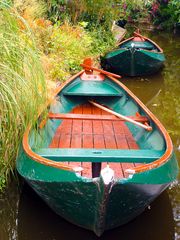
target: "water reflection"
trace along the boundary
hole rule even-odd
[[[138,77],[127,77],[122,79],[122,82],[126,85],[127,85],[130,90],[139,98],[140,98],[143,103],[147,106],[148,103],[148,106],[150,101],[151,103],[153,99],[157,97],[160,92],[164,90],[164,80],[162,72],[160,72],[158,73],[150,76]]]
[[[110,240],[114,240],[118,239],[125,240],[135,239],[142,240],[150,239],[157,240],[163,239],[164,240],[173,240],[175,232],[174,228],[174,224],[173,215],[171,204],[167,192],[164,192],[151,206],[150,210],[147,209],[144,213],[128,224],[113,230],[105,232],[103,236],[100,238],[97,237],[91,232],[75,226],[71,224],[64,220],[49,209],[35,193],[26,185],[25,185],[20,199],[18,213],[18,240],[42,240],[76,239],[83,240],[93,240],[97,239]]]
[[[18,239],[17,234],[17,219],[19,202],[20,194],[20,190],[19,183],[17,182],[12,182],[8,187],[8,188],[5,192],[0,194],[0,240],[16,240]]]

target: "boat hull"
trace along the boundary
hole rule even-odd
[[[162,53],[147,51],[145,50],[119,49],[117,50],[112,52],[108,54],[102,59],[101,64],[103,68],[104,69],[112,72],[115,73],[127,76],[134,76],[149,75],[155,73],[161,69],[165,60],[164,54]]]
[[[100,236],[106,230],[114,228],[124,224],[130,221],[143,212],[146,207],[176,178],[178,170],[177,163],[174,155],[172,155],[171,159],[161,167],[131,176],[125,179],[115,179],[108,184],[104,183],[102,176],[95,178],[88,178],[82,177],[78,174],[64,170],[49,167],[34,161],[21,150],[17,159],[17,169],[19,173],[35,191],[50,207],[54,212],[70,222],[78,226],[94,231],[96,235]]]
[[[52,182],[28,181],[29,184],[36,192],[49,206],[52,210],[65,219],[78,226],[94,231],[96,235],[100,236],[106,230],[114,228],[127,223],[142,213],[149,204],[169,185],[167,184],[152,185],[150,184],[124,184],[116,182],[111,189],[106,200],[104,193],[104,189],[99,181],[87,183],[79,182],[74,183],[68,182],[67,183],[61,182]]]

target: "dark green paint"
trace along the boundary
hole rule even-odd
[[[155,45],[148,41],[142,42],[137,42],[129,41],[121,45],[116,49],[111,52],[107,53],[102,59],[101,64],[103,68],[104,69],[112,72],[115,73],[128,76],[137,76],[153,74],[163,67],[163,64],[165,60],[164,54],[158,51],[158,50]],[[132,44],[134,44],[133,48]]]
[[[82,177],[77,173],[46,166],[34,161],[26,155],[21,146],[17,160],[17,169],[21,176],[24,177],[31,186],[54,211],[69,221],[75,224],[94,231],[97,235],[101,235],[104,230],[109,229],[128,222],[142,212],[170,183],[176,179],[178,172],[177,162],[173,153],[167,162],[163,165],[145,172],[132,175],[127,178],[119,179],[115,176],[114,180],[106,185],[101,176],[96,178],[90,178]],[[139,127],[130,123],[126,124],[139,144],[140,150],[124,150],[74,149],[49,149],[48,145],[51,141],[57,128],[61,122],[60,120],[48,120],[45,128],[37,131],[32,130],[29,139],[29,143],[32,149],[41,155],[49,158],[53,161],[64,161],[68,160],[77,161],[104,162],[131,162],[135,161],[149,163],[159,158],[166,151],[166,145],[162,133],[150,118],[150,123],[153,128],[153,132],[148,132]],[[57,102],[51,106],[49,111],[57,113],[62,112],[69,112],[77,105],[87,102],[88,99],[93,99],[103,104],[124,115],[134,115],[137,111],[146,116],[144,110],[117,84],[107,78],[102,82],[98,82],[94,81],[93,84],[87,81],[83,81],[77,78],[60,92],[57,98]],[[105,98],[105,92],[109,96]],[[73,95],[69,95],[71,91]]]

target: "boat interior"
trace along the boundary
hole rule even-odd
[[[126,40],[122,45],[121,43],[119,47],[123,49],[126,48],[124,49],[129,49],[133,47],[137,49],[141,49],[150,51],[155,52],[160,52],[160,49],[152,43],[151,42],[147,40],[143,42],[141,41],[136,41],[130,40],[126,42]]]
[[[125,170],[138,166],[155,161],[163,155],[165,150],[165,142],[163,137],[157,129],[155,124],[144,114],[142,110],[127,94],[124,90],[115,92],[116,88],[115,89],[110,81],[106,80],[98,93],[98,85],[101,82],[95,84],[89,83],[89,87],[85,89],[79,79],[75,84],[65,88],[55,101],[50,107],[47,121],[40,121],[39,128],[39,136],[38,141],[43,143],[38,149],[36,144],[31,144],[33,150],[42,157],[50,159],[54,161],[62,161],[64,165],[75,167],[82,167],[81,176],[89,178],[99,177],[100,171],[108,165],[108,166],[114,170],[115,177],[119,179],[126,178],[130,175]],[[117,112],[122,113],[137,122],[140,122],[145,125],[151,124],[153,128],[151,132],[126,121],[94,105],[89,99],[92,99],[109,109],[113,109]],[[84,97],[80,96],[83,91]],[[86,96],[87,89],[89,96]],[[106,89],[106,84],[110,84]],[[33,145],[37,148],[33,149]]]
[[[77,114],[83,114],[84,116],[93,115],[95,116],[102,115],[102,119],[100,116],[97,121],[92,119],[87,120],[85,119],[81,120],[77,119],[64,119],[61,124],[58,128],[49,146],[51,148],[79,148],[102,149],[138,149],[139,147],[128,128],[123,121],[113,121],[113,117],[111,120],[111,114],[104,111],[90,104],[83,104],[78,106],[73,109],[72,113]],[[83,168],[82,175],[88,177],[96,176],[99,175],[99,168],[104,168],[108,164],[114,170],[116,175],[120,178],[126,176],[125,170],[132,167],[136,166],[140,163],[114,163],[110,162],[96,163],[92,164],[88,162],[74,162],[75,166],[77,166],[77,164]],[[103,119],[103,115],[106,116],[106,120],[100,120]],[[71,164],[72,167],[72,162],[68,163],[65,164]],[[108,120],[108,114],[110,117]]]

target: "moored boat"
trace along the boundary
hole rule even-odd
[[[178,172],[178,167],[171,140],[166,130],[159,121],[134,94],[111,74],[105,71],[94,68],[90,62],[82,64],[84,69],[56,89],[52,100],[39,112],[37,125],[29,125],[24,135],[22,144],[17,159],[17,169],[19,173],[48,205],[58,214],[74,224],[93,231],[99,236],[106,230],[117,227],[128,222],[140,214],[152,201],[176,179]],[[93,70],[101,72],[95,75]]]
[[[106,56],[101,57],[101,65],[103,69],[109,71],[126,76],[134,76],[149,75],[155,73],[161,69],[164,65],[165,57],[162,49],[154,42],[150,39],[146,37],[141,35],[138,30],[138,32],[134,32],[134,36],[128,39],[121,42],[120,43],[117,48],[110,52],[105,55]]]

